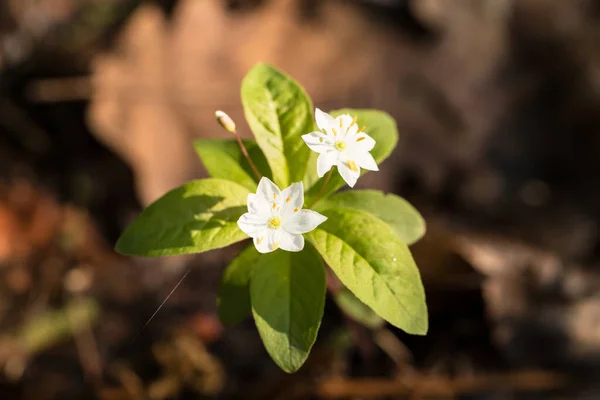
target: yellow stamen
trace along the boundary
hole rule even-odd
[[[355,115],[350,126],[352,126],[356,124],[358,117],[356,116]]]
[[[365,139],[365,137],[360,137],[356,139],[356,142],[359,142]]]
[[[357,131],[357,134],[363,131],[363,130],[367,127],[363,126]]]
[[[340,130],[343,126],[343,121],[341,117],[339,119],[340,126]]]
[[[273,193],[273,197],[275,201],[277,198],[277,194],[275,193]]]
[[[287,203],[289,203],[291,201],[291,197],[289,196],[288,196],[285,201]]]
[[[272,209],[276,209],[277,204],[275,203],[273,203],[272,208]]]
[[[261,237],[257,240],[257,244],[260,245],[263,241],[264,240],[264,236],[262,237]]]
[[[275,242],[273,246],[272,250],[274,250],[278,249],[279,246],[279,242]]]
[[[354,161],[350,160],[351,161],[347,161],[347,165],[351,171],[356,172],[360,171],[359,170],[357,165]]]
[[[299,208],[295,208],[293,211],[294,213],[299,211]]]
[[[337,132],[335,128],[331,128],[334,135],[337,135]]]

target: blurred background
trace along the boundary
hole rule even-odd
[[[1,0],[0,5],[0,399],[257,399],[600,399],[600,0]],[[400,130],[400,144],[378,173],[367,174],[357,185],[397,193],[412,202],[428,220],[428,234],[411,248],[423,275],[430,313],[430,334],[413,338],[390,326],[350,317],[329,298],[317,343],[305,366],[294,376],[281,372],[267,356],[251,319],[235,327],[222,327],[215,313],[216,290],[223,268],[242,246],[197,256],[138,259],[119,256],[111,249],[119,234],[141,209],[173,187],[206,174],[191,145],[195,137],[228,137],[214,121],[214,110],[223,109],[235,118],[243,136],[251,137],[240,108],[239,90],[242,77],[258,61],[270,62],[300,81],[320,109],[373,107],[394,115]],[[149,325],[141,329],[188,269],[192,270]]]

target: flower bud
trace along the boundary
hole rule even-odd
[[[232,133],[236,133],[236,127],[234,121],[224,112],[220,110],[219,110],[215,112],[215,116],[218,123],[226,130]]]

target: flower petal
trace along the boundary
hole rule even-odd
[[[347,138],[349,144],[352,149],[360,149],[360,151],[371,151],[374,147],[376,143],[374,139],[364,132],[359,133]]]
[[[321,132],[316,131],[303,135],[302,138],[309,148],[313,151],[318,153],[322,153],[335,149],[332,140],[328,136]]]
[[[250,193],[247,198],[247,202],[248,212],[259,216],[265,219],[268,219],[271,213],[271,207],[269,202],[261,195]]]
[[[354,187],[360,175],[360,170],[356,164],[351,168],[349,163],[356,162],[353,160],[348,160],[343,162],[338,163],[338,170],[340,174],[344,180],[350,187]]]
[[[348,114],[344,114],[335,118],[336,122],[336,129],[339,129],[340,132],[345,132],[349,128],[353,121],[353,117],[352,117]]]
[[[267,240],[265,240],[266,232],[264,236],[257,237],[253,239],[253,243],[255,247],[259,253],[268,253],[273,250],[269,249]]]
[[[282,205],[280,215],[284,218],[288,215],[293,214],[294,210],[302,209],[304,202],[304,190],[302,182],[296,182],[281,192]]]
[[[325,153],[320,154],[317,160],[317,173],[319,177],[323,177],[334,165],[337,165],[338,159],[338,152],[334,151],[330,151]]]
[[[248,212],[244,214],[238,219],[237,223],[239,227],[244,233],[253,238],[259,236],[266,228],[267,224],[267,220],[259,215]]]
[[[311,210],[300,210],[291,218],[287,219],[283,221],[283,227],[288,233],[293,234],[301,234],[309,232],[316,228],[319,225],[324,222],[328,218],[316,212]]]
[[[358,129],[359,129],[357,124],[353,124],[355,125],[351,125],[348,129],[345,130],[345,140],[347,141],[354,140],[350,138],[353,138],[358,133]]]
[[[284,231],[282,232],[279,247],[283,250],[294,252],[301,251],[304,247],[305,242],[304,241],[304,237],[300,234],[292,234]]]
[[[278,229],[270,229],[266,228],[262,235],[257,237],[252,240],[257,250],[261,253],[268,253],[276,250],[279,246],[280,239],[282,235],[282,230]]]
[[[262,177],[258,185],[257,192],[256,194],[264,198],[268,203],[272,203],[274,201],[279,200],[280,193],[280,189],[269,179],[265,177]]]
[[[372,155],[368,152],[362,152],[358,154],[357,153],[355,160],[356,164],[361,168],[373,171],[379,171],[377,164]]]
[[[315,118],[318,128],[325,131],[329,132],[330,128],[335,126],[336,121],[335,120],[332,116],[322,111],[318,108],[316,108],[315,113]]]

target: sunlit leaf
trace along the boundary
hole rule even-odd
[[[247,238],[237,225],[237,221],[241,214],[247,211],[246,200],[249,190],[233,182],[220,179],[203,179],[189,182],[182,186],[169,192],[149,206],[127,227],[116,244],[116,250],[122,254],[153,257],[171,255],[197,253],[223,247]]]
[[[419,272],[407,246],[387,224],[367,212],[348,209],[330,209],[322,212],[329,219],[307,235],[309,239],[341,281],[359,299],[388,322],[410,334],[426,334],[428,327],[428,317],[424,291]]]
[[[267,351],[278,366],[287,372],[293,372],[299,369],[305,361],[316,338],[323,314],[326,284],[324,267],[319,254],[308,243],[302,252],[288,252],[280,250],[262,256],[254,268],[250,287],[252,310],[257,328]]]
[[[211,177],[233,181],[247,188],[252,191],[256,190],[258,180],[246,158],[244,156],[236,140],[232,139],[228,140],[214,139],[201,139],[194,142],[194,146],[204,165]],[[267,162],[262,152],[254,140],[243,140],[243,143],[247,150],[251,158],[262,176],[271,177],[271,173]]]
[[[305,174],[309,150],[300,136],[313,130],[313,123],[312,105],[310,99],[301,86],[276,68],[266,64],[257,64],[244,78],[241,91],[242,101],[246,118],[258,144],[264,153],[272,172],[274,182],[281,187],[285,187],[294,182],[301,181]]]
[[[380,219],[392,227],[396,232],[400,238],[410,245],[416,242],[425,234],[426,228],[425,221],[419,212],[408,202],[404,199],[393,194],[385,194],[379,191],[371,190],[349,190],[334,195],[318,204],[315,209],[320,212],[327,209],[334,208],[347,208],[365,211]]]

